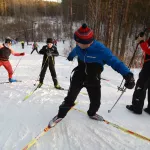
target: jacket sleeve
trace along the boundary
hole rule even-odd
[[[76,47],[69,53],[68,58],[73,60],[74,57],[77,56],[76,51]]]
[[[148,39],[146,42],[142,42],[140,45],[142,50],[147,54],[150,55],[150,47],[148,43]],[[150,39],[149,40],[150,42]]]
[[[52,54],[54,56],[59,56],[59,54],[56,47],[55,46],[54,51]]]
[[[42,55],[46,54],[46,50],[44,45],[41,50],[40,49],[39,54],[44,54]]]
[[[108,65],[112,67],[112,68],[123,76],[128,75],[126,74],[131,73],[129,69],[128,70],[128,66],[127,68],[126,65],[115,56],[114,56],[110,50],[111,49],[109,49],[105,47],[103,48],[104,50],[104,62]]]

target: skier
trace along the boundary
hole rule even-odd
[[[55,38],[53,41],[54,46],[57,46],[57,40]]]
[[[54,45],[53,47],[53,42],[52,38],[48,38],[47,41],[47,45],[43,46],[43,47],[39,52],[39,53],[44,55],[43,58],[42,67],[40,75],[40,77],[39,82],[40,80],[38,87],[40,88],[42,86],[46,71],[48,66],[49,66],[49,69],[54,83],[54,87],[57,89],[63,90],[63,89],[58,83],[57,77],[55,69],[55,61],[54,57],[57,56],[59,56],[59,54],[56,47]]]
[[[22,41],[21,42],[22,49],[24,49],[24,43],[26,42]]]
[[[133,75],[129,70],[118,58],[114,56],[108,48],[107,48],[101,43],[95,40],[94,41],[94,36],[93,31],[89,28],[88,28],[86,24],[83,24],[74,34],[74,38],[76,42],[76,46],[70,53],[67,60],[72,61],[75,56],[78,56],[78,65],[77,67],[73,69],[73,75],[71,79],[70,87],[67,95],[64,100],[64,102],[60,105],[58,115],[57,115],[50,121],[48,126],[51,127],[55,126],[57,122],[61,121],[66,115],[69,110],[70,110],[73,105],[74,107],[74,102],[81,89],[84,87],[86,88],[89,96],[90,102],[89,110],[87,112],[88,116],[92,119],[99,120],[101,119],[101,116],[96,113],[98,110],[100,106],[101,93],[100,76],[103,70],[103,65],[106,64],[110,66],[116,71],[122,75],[126,81],[125,83],[125,87],[129,89],[133,88],[135,84]]]
[[[132,101],[132,105],[127,105],[126,108],[136,114],[142,114],[142,110],[144,105],[144,101],[146,96],[146,90],[148,89],[148,107],[143,110],[149,114],[150,114],[150,37],[148,40],[144,41],[145,39],[144,32],[143,34],[141,33],[143,35],[142,37],[140,36],[138,37],[137,42],[140,43],[140,46],[144,53],[144,62],[141,72],[140,70],[138,81],[137,79],[135,90],[133,94]]]
[[[9,61],[9,57],[11,54],[15,56],[23,56],[25,55],[24,51],[23,53],[18,53],[14,51],[11,47],[12,41],[10,38],[6,38],[5,41],[5,43],[4,44],[0,44],[0,66],[4,66],[8,73],[9,78],[9,82],[14,82],[18,81],[12,78],[13,72],[12,67]]]
[[[31,55],[34,51],[35,49],[37,53],[39,53],[38,50],[38,45],[34,40],[33,46],[32,44],[32,48]]]

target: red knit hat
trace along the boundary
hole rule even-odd
[[[74,34],[74,38],[76,42],[83,44],[89,44],[94,40],[94,36],[93,32],[90,28],[89,29],[85,23],[83,24],[82,25]]]

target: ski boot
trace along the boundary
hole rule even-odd
[[[136,108],[132,105],[127,105],[126,108],[136,114],[142,114],[142,110]]]
[[[96,114],[92,116],[89,116],[90,118],[95,120],[102,121],[104,120],[103,117],[97,114]]]
[[[12,78],[9,78],[9,82],[12,83],[13,82],[17,82],[17,80]]]
[[[36,87],[38,88],[42,88],[40,87],[44,84],[39,82],[38,86]]]
[[[144,111],[150,115],[150,109],[149,108],[145,108]]]
[[[64,90],[64,88],[63,88],[58,84],[54,86],[56,87],[55,88],[60,90]]]
[[[61,121],[63,118],[58,118],[57,114],[49,123],[48,126],[50,128],[54,127],[57,123]]]

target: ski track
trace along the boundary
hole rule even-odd
[[[52,118],[57,114],[59,106],[63,101],[65,96],[67,95],[67,91],[63,91],[55,89],[48,68],[45,78],[43,86],[35,91],[26,101],[23,101],[24,97],[36,88],[37,85],[42,62],[42,56],[34,53],[30,56],[31,46],[25,47],[26,56],[22,58],[15,72],[14,77],[23,82],[9,84],[0,84],[0,150],[21,150],[27,143],[41,132]],[[119,130],[103,122],[98,122],[90,119],[87,115],[72,109],[64,119],[42,137],[30,150],[89,150],[93,149],[96,150],[150,150],[150,143]],[[98,112],[101,115],[107,120],[118,125],[143,135],[150,138],[149,123],[150,125],[149,115],[144,112],[141,116],[133,114],[124,108],[127,104],[131,104],[133,90],[127,90],[114,108],[111,113],[108,113],[108,109],[110,109],[120,95],[120,91],[116,92],[118,87],[123,78],[109,67],[105,67],[105,70],[102,74],[102,78],[105,78],[111,81],[101,81],[102,89],[101,106]],[[68,90],[69,87],[71,70],[77,65],[77,61],[70,62],[66,61],[66,58],[60,57],[56,57],[55,63],[58,80],[61,86]],[[78,103],[75,107],[82,110],[87,111],[89,106],[89,98],[86,89],[83,88],[77,98]],[[7,81],[7,73],[2,66],[0,69],[0,82]],[[14,69],[20,58],[18,57],[11,56],[10,61]],[[58,51],[63,55],[64,46],[69,46],[67,41],[65,45],[60,42],[58,44]],[[14,46],[14,50],[22,52],[22,51],[20,43]],[[139,70],[134,69],[133,72],[136,78],[138,77]],[[40,49],[45,43],[40,43]],[[148,104],[146,99],[146,103],[144,107]]]

